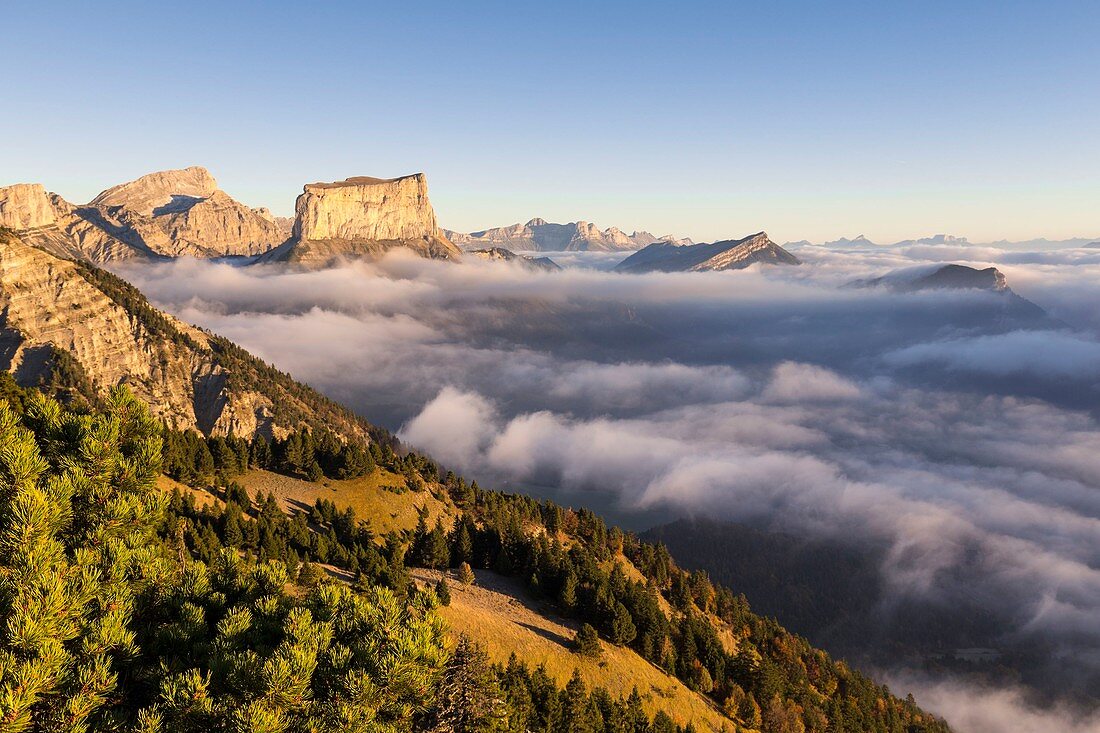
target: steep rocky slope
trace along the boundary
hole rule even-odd
[[[78,215],[74,207],[56,194],[48,193],[41,184],[17,184],[0,188],[0,226],[19,233],[25,240],[58,256],[73,259],[87,259],[97,262],[104,262],[151,254],[148,250],[120,240],[93,221]]]
[[[549,258],[545,257],[532,257],[519,255],[507,249],[499,247],[468,251],[467,254],[475,258],[487,261],[512,263],[520,265],[528,269],[546,271],[559,271],[563,269]]]
[[[309,267],[320,267],[344,259],[376,259],[392,249],[404,247],[426,258],[458,260],[461,252],[447,239],[439,228],[428,195],[426,176],[419,173],[394,179],[355,177],[338,182],[307,184],[298,198],[292,239],[262,259],[269,261],[286,261]]]
[[[669,235],[658,237],[643,231],[636,231],[629,235],[614,226],[601,231],[596,225],[583,221],[565,224],[551,223],[536,217],[525,224],[517,224],[470,233],[445,232],[450,239],[465,250],[485,249],[499,247],[522,251],[623,251],[636,250],[656,242],[662,241],[677,244],[691,244],[689,239],[677,239]]]
[[[216,180],[202,167],[156,172],[105,190],[85,206],[75,206],[55,194],[48,194],[40,184],[21,184],[0,188],[0,224],[19,232],[28,241],[60,256],[100,263],[135,257],[182,256],[208,257],[258,255],[287,240],[287,229],[265,210],[248,208],[217,188]]]
[[[104,224],[119,231],[120,238],[164,256],[187,255],[201,257],[258,255],[274,247],[286,240],[286,234],[270,214],[243,205],[218,188],[215,180],[205,168],[191,167],[186,169],[157,172],[103,191],[84,210],[86,216],[99,216]]]
[[[627,258],[615,267],[616,271],[630,273],[661,272],[713,271],[742,269],[756,263],[792,265],[801,264],[796,257],[770,240],[764,231],[738,240],[731,240],[682,246],[666,243],[655,243]]]
[[[136,289],[111,274],[87,264],[64,259],[27,243],[9,230],[0,230],[0,369],[10,370],[21,385],[49,384],[61,390],[91,398],[120,383],[127,383],[158,415],[181,427],[193,427],[207,434],[278,434],[301,425],[326,425],[346,435],[366,436],[370,429],[364,421],[225,340],[185,324],[153,308]]]

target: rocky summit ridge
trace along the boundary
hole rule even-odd
[[[448,238],[467,251],[500,247],[515,251],[631,251],[662,241],[677,244],[691,244],[690,239],[678,239],[669,234],[659,238],[643,230],[627,234],[615,226],[602,230],[592,223],[582,220],[565,224],[547,222],[541,218],[534,218],[525,223],[468,233],[463,233],[446,230]]]
[[[665,242],[654,243],[628,257],[615,267],[615,271],[630,273],[661,272],[717,271],[743,269],[753,264],[800,265],[799,259],[772,241],[764,231],[740,239],[687,245],[677,245]]]
[[[202,166],[153,173],[104,190],[86,205],[73,205],[38,184],[17,184],[0,188],[0,224],[19,233],[29,242],[59,256],[99,263],[138,257],[212,257],[257,255],[278,245],[287,238],[287,231],[266,210],[249,208],[219,189],[213,176]]]

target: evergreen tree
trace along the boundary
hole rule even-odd
[[[477,733],[499,729],[504,713],[504,700],[496,679],[489,666],[487,655],[464,634],[459,640],[445,668],[439,687],[434,729],[438,731],[452,731],[456,733]]]
[[[609,633],[609,640],[616,645],[625,645],[630,643],[636,636],[637,632],[630,614],[628,610],[621,602],[617,602],[615,606],[610,624]]]
[[[451,602],[451,596],[449,588],[445,578],[441,577],[436,584],[434,589],[437,597],[441,605],[445,606],[449,606]]]
[[[576,652],[581,655],[593,658],[599,658],[603,652],[596,629],[591,624],[583,623],[577,632],[574,639],[574,647]]]
[[[317,585],[321,580],[323,576],[323,571],[307,559],[303,562],[298,570],[297,577],[297,583],[302,586],[307,588],[311,588]]]
[[[468,562],[464,562],[459,565],[457,572],[459,581],[465,586],[469,586],[475,582],[475,576],[473,570]]]
[[[27,405],[25,429],[6,403],[0,403],[0,599],[0,700],[0,717],[6,731],[84,731],[117,693],[118,661],[139,653],[130,625],[135,611],[137,578],[156,579],[166,566],[154,548],[155,517],[163,511],[166,497],[152,487],[160,468],[161,448],[159,426],[127,391],[118,388],[107,395],[105,412],[87,416],[64,412],[58,403],[37,395]]]

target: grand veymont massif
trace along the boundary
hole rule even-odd
[[[526,224],[462,235],[439,228],[422,174],[386,180],[363,177],[304,186],[291,220],[242,204],[223,192],[205,168],[159,172],[107,189],[85,205],[71,204],[37,183],[0,187],[0,526],[0,729],[7,731],[595,731],[942,732],[947,724],[752,610],[750,599],[680,567],[664,548],[608,525],[591,511],[494,491],[402,445],[393,435],[224,338],[162,312],[108,267],[132,259],[233,258],[241,266],[323,268],[354,258],[373,260],[398,247],[435,260],[483,259],[538,269],[537,277],[555,277],[556,267],[538,251],[624,250],[623,278],[635,273],[798,265],[799,260],[761,234],[708,244],[535,219]]]

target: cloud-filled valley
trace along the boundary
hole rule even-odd
[[[706,516],[863,547],[875,557],[884,590],[870,635],[895,633],[910,615],[951,608],[976,622],[943,635],[942,646],[996,648],[1037,661],[1026,685],[1055,674],[1084,699],[1100,673],[1100,324],[1100,257],[1086,250],[1014,251],[993,248],[916,245],[869,251],[802,247],[803,266],[726,272],[622,275],[582,267],[546,274],[495,263],[448,264],[392,254],[380,262],[310,272],[185,260],[120,269],[155,302],[183,319],[215,331],[399,433],[403,440],[481,482],[596,507],[637,530],[680,516]],[[978,291],[901,292],[845,287],[855,280],[941,260],[1001,269],[1015,292],[1047,311],[1041,319],[997,293]],[[944,711],[961,710],[962,699],[937,683],[909,676],[916,690],[927,689]],[[987,723],[1024,698],[1008,689]],[[1074,730],[1091,730],[1096,719],[1078,718]],[[995,730],[980,721],[963,730]],[[587,263],[575,252],[569,264]]]

